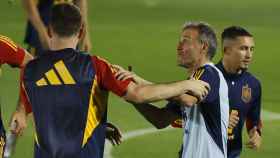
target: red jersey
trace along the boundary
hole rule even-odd
[[[24,49],[23,49],[19,47],[11,40],[7,37],[0,35],[0,65],[4,64],[8,64],[14,66],[21,67],[24,59],[25,53]]]

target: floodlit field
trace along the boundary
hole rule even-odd
[[[149,80],[156,82],[165,82],[186,79],[185,70],[176,66],[176,48],[181,27],[185,21],[192,20],[209,22],[215,29],[219,35],[223,28],[232,25],[240,25],[249,29],[255,37],[256,47],[253,62],[249,69],[262,81],[263,95],[263,109],[274,113],[264,112],[263,147],[257,152],[245,149],[242,158],[278,158],[280,153],[280,108],[279,104],[280,86],[278,82],[280,75],[279,65],[280,57],[279,41],[280,29],[280,1],[274,0],[259,1],[253,0],[246,0],[225,1],[221,0],[201,1],[179,0],[89,0],[89,15],[90,29],[93,47],[92,53],[103,57],[114,63],[124,66],[132,65],[135,72]],[[111,154],[114,158],[176,158],[182,139],[182,131],[177,129],[160,132],[128,137],[121,146],[112,149]],[[109,120],[119,126],[124,134],[136,130],[149,128],[153,127],[140,116],[133,107],[115,96],[110,95]],[[0,0],[0,34],[8,36],[22,45],[25,29],[25,18],[19,0],[10,6],[6,0]],[[18,93],[18,71],[6,66],[2,66],[1,89],[1,99],[2,117],[5,125],[7,126],[11,112],[15,109]],[[33,140],[32,125],[30,124],[24,135],[18,142],[14,158],[31,158],[33,154]],[[220,51],[218,51],[215,62],[219,61]],[[163,106],[165,102],[161,102],[158,106]],[[246,132],[243,137],[246,138]]]

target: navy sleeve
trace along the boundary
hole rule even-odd
[[[248,112],[247,117],[246,123],[247,129],[250,129],[256,126],[259,128],[261,128],[261,120],[260,116],[261,110],[261,85],[258,81],[257,87],[253,90],[255,91],[252,97],[253,97],[253,100],[250,106],[250,108]]]
[[[199,69],[194,73],[193,77],[196,79],[198,79],[207,82],[210,86],[211,89],[206,97],[206,98],[202,101],[206,103],[211,102],[217,99],[217,97],[219,97],[219,86],[220,81],[218,73],[215,69],[209,66],[206,66]]]
[[[168,104],[164,107],[167,109],[181,116],[182,114],[181,110],[181,106],[177,103],[175,101],[172,101],[168,102]]]

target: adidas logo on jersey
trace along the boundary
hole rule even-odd
[[[54,68],[51,69],[45,73],[44,77],[37,81],[36,84],[38,86],[55,85],[70,85],[77,84],[70,73],[62,60],[61,60],[54,64]]]

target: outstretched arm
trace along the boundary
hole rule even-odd
[[[144,79],[137,75],[133,72],[130,72],[122,68],[121,66],[117,65],[113,65],[113,66],[116,70],[117,71],[115,75],[117,79],[122,81],[127,79],[131,77],[135,84],[131,86],[132,88],[128,91],[127,95],[131,93],[137,92],[137,87],[143,91],[143,93],[138,94],[143,97],[142,99],[145,99],[145,97],[149,97],[154,101],[165,99],[169,99],[177,101],[183,104],[188,106],[192,106],[198,101],[202,100],[207,94],[209,89],[210,89],[208,84],[202,81],[196,80],[188,80],[166,84],[154,84],[151,82]],[[126,98],[129,102],[130,100],[131,99],[135,99],[132,97],[128,97]],[[147,102],[151,102],[151,100],[147,100]],[[152,98],[153,96],[155,94],[154,98]]]
[[[182,80],[184,81],[180,81],[167,84],[163,84],[143,85],[137,85],[133,82],[130,82],[127,88],[127,90],[126,94],[123,98],[128,101],[134,103],[138,104],[143,103],[153,102],[167,99],[187,93],[191,93],[198,97],[202,99],[204,95],[208,93],[208,89],[206,87],[209,85],[202,81],[196,80]]]
[[[86,0],[75,0],[74,3],[80,8],[84,23],[85,28],[85,32],[83,37],[82,38],[80,42],[80,49],[83,51],[90,51],[92,49],[90,36],[88,24],[88,1]]]
[[[141,115],[149,122],[158,129],[160,129],[164,128],[168,126],[176,120],[182,117],[177,113],[176,113],[165,107],[166,108],[161,108],[157,107],[154,105],[146,103],[147,104],[134,104],[134,106]]]
[[[249,140],[246,146],[252,149],[259,149],[261,146],[262,142],[262,138],[261,134],[262,130],[261,109],[261,100],[262,94],[261,85],[260,83],[256,84],[258,85],[256,89],[254,91],[258,94],[255,96],[257,96],[251,104],[251,108],[248,111],[247,117],[246,120],[246,125],[249,138]]]

